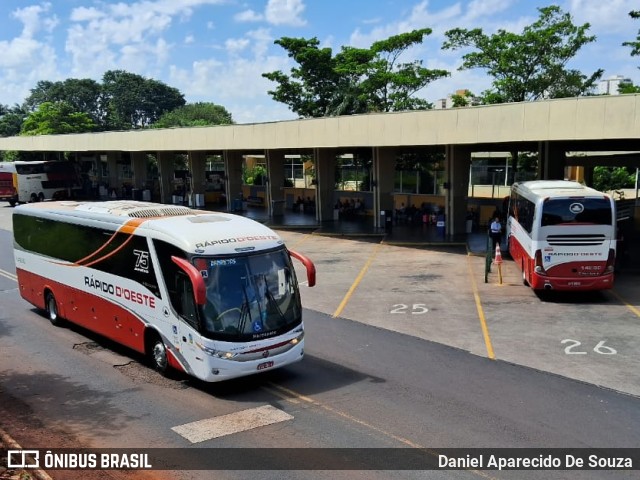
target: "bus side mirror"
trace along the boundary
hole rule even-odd
[[[196,304],[203,306],[206,304],[206,289],[203,277],[200,273],[191,263],[184,259],[172,255],[171,260],[182,270],[183,270],[190,280],[193,286],[194,296]]]
[[[311,260],[305,256],[297,252],[292,250],[288,250],[291,256],[295,258],[301,262],[305,266],[307,273],[307,279],[309,287],[313,287],[316,282],[316,271],[315,266]]]

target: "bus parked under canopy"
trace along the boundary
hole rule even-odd
[[[543,180],[515,183],[512,187],[508,210],[507,235],[509,252],[522,273],[523,282],[536,290],[597,290],[613,288],[614,270],[616,248],[616,224],[615,203],[610,196],[572,181],[554,181]]]

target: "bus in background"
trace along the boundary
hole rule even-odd
[[[522,272],[523,283],[536,290],[594,290],[609,289],[613,287],[616,246],[616,218],[614,201],[610,196],[572,181],[541,180],[515,183],[511,191],[506,229],[509,253]]]
[[[186,207],[125,200],[100,202],[60,201],[20,205],[13,211],[14,253],[20,294],[26,300],[44,311],[54,325],[66,320],[118,342],[146,356],[154,368],[163,373],[172,368],[208,382],[220,381],[282,367],[302,359],[304,352],[304,333],[300,295],[291,256],[306,266],[308,286],[315,285],[315,267],[307,257],[286,248],[282,239],[266,226],[246,218],[229,214],[193,210]]]
[[[13,162],[0,162],[0,200],[7,201],[14,207],[17,200],[17,191],[15,187],[14,180],[15,166]]]
[[[16,161],[14,162],[0,162],[0,171],[3,175],[2,182],[6,181],[6,174],[10,173],[12,177],[12,185],[13,191],[11,196],[2,196],[1,198],[8,200],[12,207],[19,203],[36,202],[40,201],[73,197],[74,193],[81,189],[79,176],[73,163],[66,161]]]

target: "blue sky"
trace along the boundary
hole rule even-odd
[[[630,19],[628,11],[640,8],[637,0],[568,0],[564,1],[488,0],[456,1],[422,0],[123,0],[119,2],[86,0],[1,0],[0,12],[0,103],[6,105],[21,103],[40,79],[54,81],[70,78],[92,78],[99,81],[106,70],[121,69],[161,81],[180,90],[189,102],[206,101],[222,105],[230,111],[237,123],[263,122],[296,118],[286,106],[273,101],[267,93],[275,85],[260,76],[263,72],[282,70],[287,73],[293,65],[283,49],[272,42],[281,37],[317,37],[323,46],[331,46],[336,52],[344,45],[367,47],[374,41],[417,28],[432,27],[433,32],[422,45],[409,52],[407,59],[422,59],[426,67],[450,70],[452,76],[432,83],[418,94],[432,102],[465,87],[478,94],[490,86],[490,80],[482,70],[459,71],[461,51],[442,51],[443,32],[452,28],[481,28],[488,34],[499,28],[518,33],[538,17],[537,8],[554,4],[571,13],[576,24],[591,23],[589,33],[597,35],[597,41],[584,48],[568,66],[589,74],[599,68],[605,69],[604,78],[621,74],[640,85],[640,57],[630,57],[630,48],[621,46],[622,41],[634,41],[640,28],[640,20]]]

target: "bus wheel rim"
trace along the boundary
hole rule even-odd
[[[154,361],[157,367],[161,369],[166,368],[167,363],[167,359],[166,350],[164,346],[161,342],[156,342],[153,348],[153,355]]]
[[[54,297],[50,295],[49,297],[48,304],[49,316],[50,320],[55,321],[57,318],[57,306]]]

